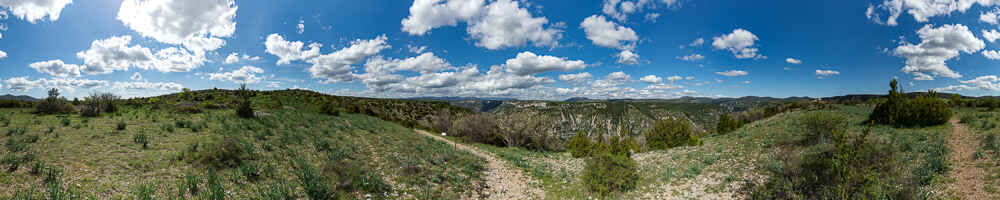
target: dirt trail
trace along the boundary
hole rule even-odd
[[[530,177],[523,175],[519,169],[511,168],[508,164],[501,159],[489,153],[480,151],[472,147],[450,141],[442,137],[420,130],[416,130],[416,132],[426,135],[437,140],[445,142],[457,148],[471,153],[487,160],[487,164],[485,167],[485,181],[488,187],[487,190],[488,199],[544,199],[544,191],[535,187],[530,183],[535,183]]]
[[[952,170],[948,173],[948,177],[953,178],[955,182],[947,184],[948,190],[952,192],[953,197],[961,199],[991,199],[996,197],[985,190],[987,173],[983,168],[978,166],[984,160],[977,160],[973,157],[978,148],[980,148],[980,140],[963,124],[959,123],[958,118],[949,120],[953,128],[948,140],[948,146],[951,151],[949,155],[949,160]]]

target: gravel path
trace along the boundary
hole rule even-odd
[[[501,159],[489,153],[480,151],[472,147],[461,144],[455,143],[442,137],[420,130],[415,131],[419,133],[449,144],[457,148],[471,153],[487,160],[487,164],[485,167],[485,181],[487,185],[487,199],[544,199],[544,191],[538,188],[533,186],[535,182],[529,177],[522,174],[521,170],[512,168],[505,162]]]
[[[979,139],[973,134],[972,134],[964,124],[959,123],[957,119],[950,120],[953,130],[948,140],[948,146],[951,151],[949,157],[952,169],[947,175],[956,181],[947,185],[953,196],[962,199],[991,199],[998,198],[985,190],[987,173],[983,168],[979,167],[983,160],[976,160],[973,155],[981,145]]]

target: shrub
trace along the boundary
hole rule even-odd
[[[634,189],[640,177],[637,171],[637,165],[634,160],[624,155],[618,155],[607,152],[602,152],[589,159],[586,166],[582,172],[582,180],[588,190],[605,196],[614,192],[625,192]]]
[[[242,140],[240,138],[231,136],[226,136],[220,139],[215,137],[205,142],[202,149],[198,153],[198,161],[203,164],[217,168],[230,168],[239,166],[248,157],[242,144]]]
[[[296,158],[295,162],[296,164],[294,172],[306,193],[309,198],[315,200],[326,200],[335,199],[335,193],[327,178],[321,175],[305,160],[301,158]]]
[[[595,146],[588,135],[581,130],[568,142],[566,146],[572,155],[572,156],[576,158],[587,157],[591,156],[595,151]]]
[[[48,92],[48,97],[37,104],[34,111],[35,114],[54,114],[67,113],[73,110],[70,105],[67,105],[65,98],[60,98],[59,96],[60,94],[57,88],[51,88]]]
[[[651,149],[667,149],[680,146],[692,145],[699,145],[700,143],[698,136],[692,131],[692,129],[688,123],[679,119],[665,119],[667,120],[662,120],[656,123],[652,129],[648,130],[645,134],[647,147]]]
[[[719,121],[716,128],[717,128],[717,133],[722,134],[724,134],[730,132],[739,128],[743,125],[740,121],[732,117],[727,114],[724,114],[720,116]]]
[[[903,178],[898,167],[898,158],[891,144],[872,141],[867,138],[871,130],[866,130],[860,135],[852,135],[842,130],[832,131],[832,145],[818,145],[816,151],[807,151],[798,157],[781,156],[790,158],[783,159],[784,166],[770,170],[771,176],[763,183],[757,186],[751,183],[749,199],[799,199],[803,198],[816,199],[909,199],[913,191],[907,191],[906,182]]]
[[[944,124],[949,120],[952,114],[950,107],[946,102],[938,98],[936,92],[932,91],[928,91],[928,93],[911,100],[903,96],[902,92],[898,87],[898,83],[894,78],[890,83],[890,88],[888,100],[877,105],[868,119],[875,123],[899,126],[930,126]]]
[[[556,150],[561,148],[559,138],[555,133],[549,132],[550,121],[546,115],[538,115],[527,113],[517,113],[507,117],[507,122],[500,127],[508,127],[499,132],[500,137],[503,141],[505,146],[516,147],[522,147],[535,150]]]
[[[244,177],[249,181],[252,182],[256,182],[260,177],[260,166],[253,162],[244,162],[240,165],[239,170]]]
[[[67,118],[63,118],[63,120],[62,118],[60,122],[64,128],[65,127],[66,127],[70,125],[71,124],[71,120]]]
[[[122,120],[117,123],[116,124],[116,130],[123,131],[121,130],[125,130],[127,125],[124,120]]]
[[[255,117],[254,112],[251,106],[251,103],[249,91],[246,89],[246,85],[242,84],[238,92],[240,99],[237,104],[236,109],[236,113],[239,117],[246,118],[251,118]]]
[[[960,118],[960,123],[967,124],[968,124],[972,123],[976,121],[976,117],[972,115],[962,115]]]
[[[44,161],[39,160],[39,161],[34,161],[29,172],[29,174],[34,175],[40,175],[46,166]]]
[[[147,148],[149,143],[149,139],[147,135],[143,133],[139,133],[135,135],[133,139],[135,143],[136,143],[141,145],[143,149],[145,149]]]
[[[9,153],[2,159],[3,163],[8,165],[8,172],[15,172],[20,166],[23,161],[24,160],[17,158],[13,153]]]
[[[334,116],[338,116],[340,115],[340,111],[336,104],[332,102],[328,101],[325,101],[320,103],[319,112],[323,114]]]
[[[809,142],[813,142],[824,141],[831,138],[837,131],[842,132],[844,127],[846,127],[849,123],[846,117],[838,113],[825,111],[818,111],[807,114],[802,120],[806,131],[806,140]]]
[[[170,133],[172,133],[176,130],[175,129],[173,125],[168,123],[165,123],[161,125],[161,129]]]
[[[470,115],[455,121],[452,130],[456,136],[464,137],[476,142],[496,145],[501,146],[505,144],[499,135],[500,129],[497,123],[492,117],[482,114],[477,114],[475,115]]]

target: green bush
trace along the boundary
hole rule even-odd
[[[587,157],[591,156],[596,151],[595,146],[587,134],[581,130],[571,139],[569,141],[566,146],[568,151],[572,154],[572,156],[576,158]]]
[[[484,114],[478,114],[474,115],[470,115],[455,121],[451,130],[456,136],[463,137],[476,142],[501,146],[505,144],[499,133],[501,132],[499,126],[493,118]]]
[[[197,160],[204,165],[211,166],[217,168],[231,168],[240,166],[243,161],[247,159],[247,153],[242,145],[243,143],[240,138],[233,136],[226,136],[222,138],[215,136],[205,142],[198,154]]]
[[[950,106],[943,100],[937,97],[937,93],[933,91],[928,91],[928,93],[921,95],[914,99],[909,99],[904,96],[898,87],[898,83],[894,78],[890,83],[890,88],[888,100],[877,105],[868,119],[876,123],[899,126],[932,126],[946,123],[950,119],[952,114]]]
[[[140,144],[144,150],[145,149],[148,148],[149,140],[149,138],[146,134],[142,133],[137,133],[133,138],[133,140],[136,144]]]
[[[306,193],[309,198],[315,200],[324,200],[337,199],[333,188],[328,179],[317,172],[314,167],[305,160],[301,158],[296,158],[294,172]]]
[[[582,180],[588,190],[599,194],[605,196],[615,192],[625,192],[635,188],[640,177],[637,171],[638,167],[635,161],[625,155],[613,154],[609,152],[603,152],[592,157],[587,161],[587,165],[582,172]]]
[[[71,124],[71,120],[67,118],[62,118],[60,122],[61,123],[63,127],[67,127],[68,126]]]
[[[329,101],[325,101],[320,103],[319,112],[323,114],[334,116],[340,116],[341,111],[340,110],[335,103]]]
[[[968,115],[962,115],[960,118],[960,123],[965,124],[969,124],[974,123],[977,119],[976,117],[970,114],[966,114]]]
[[[784,166],[769,169],[770,176],[764,183],[757,185],[750,183],[749,199],[911,199],[914,187],[908,181],[903,178],[899,164],[899,157],[891,144],[874,141],[867,138],[871,131],[867,130],[860,135],[853,135],[838,127],[835,131],[831,131],[831,144],[823,145],[818,145],[812,150],[805,151],[800,155],[784,154],[779,156]]]
[[[116,123],[116,130],[120,131],[125,130],[127,125],[124,120],[122,120]]]
[[[249,181],[252,182],[256,182],[260,177],[261,173],[260,166],[257,164],[253,162],[244,162],[240,165],[239,169],[240,173]]]
[[[236,113],[239,117],[246,118],[251,118],[255,117],[254,110],[252,109],[250,97],[250,92],[246,89],[246,85],[242,84],[238,92],[240,99],[237,104],[236,109]]]
[[[58,89],[53,88],[48,91],[48,97],[37,104],[33,113],[38,114],[57,114],[68,113],[72,111],[72,106],[68,104],[66,98],[60,98]]]
[[[849,125],[848,119],[839,113],[827,111],[818,111],[807,114],[802,120],[802,122],[805,127],[806,135],[806,140],[811,143],[828,140],[839,131],[844,131],[843,128]]]
[[[719,119],[719,121],[716,128],[717,128],[717,133],[720,134],[724,134],[730,132],[739,128],[743,125],[740,121],[734,118],[727,114],[722,114]]]
[[[662,120],[656,123],[653,128],[649,130],[645,133],[646,141],[646,146],[651,149],[667,149],[680,146],[687,146],[701,145],[698,137],[692,130],[688,122],[678,119],[665,119],[667,120]]]

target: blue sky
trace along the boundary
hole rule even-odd
[[[574,0],[445,0],[293,1],[167,0],[29,0],[0,3],[2,18],[0,93],[42,96],[47,88],[59,88],[70,98],[97,92],[112,92],[128,96],[150,96],[190,89],[233,88],[244,82],[251,88],[264,90],[303,88],[331,94],[376,97],[449,96],[506,97],[526,99],[563,99],[571,97],[610,98],[675,98],[683,96],[727,97],[754,96],[829,96],[864,93],[885,93],[889,79],[898,77],[907,91],[937,90],[975,96],[1000,95],[998,28],[999,3],[975,0],[934,1],[930,0],[810,1],[641,0],[578,1]]]

